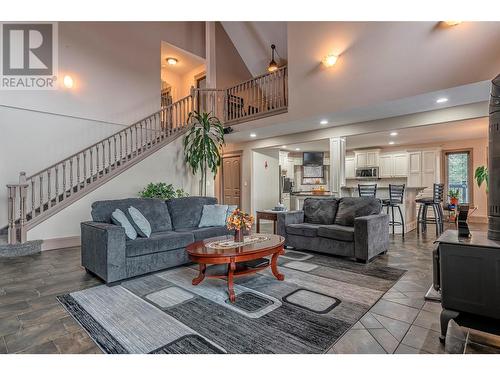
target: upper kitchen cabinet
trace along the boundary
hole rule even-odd
[[[378,150],[371,150],[355,151],[355,168],[376,167],[380,166],[379,165],[379,156],[380,150],[376,149]]]
[[[345,159],[345,178],[348,179],[353,179],[356,177],[355,168],[355,157],[353,156],[346,156]]]
[[[398,153],[396,154],[383,154],[379,156],[379,174],[381,178],[403,177],[407,177],[408,173],[408,153]]]
[[[434,183],[439,183],[440,179],[440,150],[424,150],[410,151],[408,154],[408,187],[432,187]]]

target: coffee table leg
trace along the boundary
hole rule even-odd
[[[232,260],[228,265],[228,277],[227,275],[228,289],[229,297],[230,301],[234,303],[235,302],[234,283],[234,272],[236,268],[236,266],[234,260]]]
[[[201,263],[199,265],[199,275],[195,278],[192,281],[192,285],[198,285],[205,277],[205,275],[206,265]]]
[[[277,268],[277,262],[279,255],[283,255],[284,254],[284,250],[282,248],[280,251],[275,253],[272,255],[271,264],[271,269],[273,274],[278,280],[283,281],[284,279],[284,275],[280,273],[279,272]]]

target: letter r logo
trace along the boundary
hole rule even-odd
[[[3,75],[15,75],[19,76],[34,75],[44,76],[45,75],[53,75],[53,24],[3,24],[2,35],[2,57]]]

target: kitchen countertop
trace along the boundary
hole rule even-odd
[[[326,197],[330,197],[335,195],[328,191],[321,194],[314,194],[311,192],[293,192],[289,194],[292,196],[305,196]]]
[[[428,187],[411,187],[405,186],[405,190],[413,189],[414,190],[423,190],[427,188]],[[349,190],[353,189],[357,190],[358,188],[358,186],[345,186],[341,188],[344,189],[349,189]],[[377,185],[377,190],[382,189],[389,189],[389,186],[381,186]],[[364,185],[362,184],[361,184],[359,185]]]

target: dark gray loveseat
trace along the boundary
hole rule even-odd
[[[278,217],[277,226],[277,233],[285,237],[285,245],[295,248],[354,258],[359,261],[367,262],[377,255],[388,250],[389,244],[389,216],[381,212],[381,201],[375,198],[363,197],[346,197],[344,198],[307,198],[304,202],[303,210],[280,213]]]
[[[211,237],[226,235],[228,231],[225,226],[198,228],[203,210],[203,206],[217,203],[216,198],[208,197],[187,197],[168,200],[134,198],[118,200],[98,201],[93,203],[91,213],[93,221],[81,223],[81,238],[82,266],[108,283],[156,271],[189,263],[189,259],[185,250],[186,246],[196,241]],[[138,238],[134,240],[126,239],[125,229],[111,223],[111,214],[117,208],[121,209],[125,214],[130,206],[137,208],[151,224],[152,232],[150,238]]]

